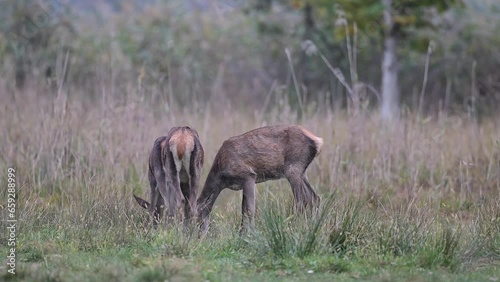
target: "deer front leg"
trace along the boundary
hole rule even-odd
[[[155,178],[154,174],[150,171],[148,175],[150,186],[151,191],[150,196],[150,204],[148,208],[148,209],[151,219],[154,228],[157,228],[158,223],[161,217],[161,214],[162,210],[159,210],[157,206],[159,195],[156,178]]]
[[[156,212],[154,222],[155,223],[154,227],[157,228],[157,224],[161,222],[162,220],[163,215],[164,211],[164,202],[162,197],[157,197],[156,210]]]
[[[242,220],[241,225],[240,234],[246,233],[254,224],[255,207],[255,178],[248,178],[243,184],[243,188],[242,211]]]
[[[157,197],[161,197],[163,201],[162,200],[164,207],[169,208],[168,206],[169,202],[169,196],[167,191],[168,191],[166,175],[164,171],[162,170],[157,171],[159,172],[155,172],[155,176],[157,184],[157,190],[156,188],[157,193]],[[156,204],[152,204],[152,206],[156,207]],[[162,208],[162,212],[163,214],[163,210]]]

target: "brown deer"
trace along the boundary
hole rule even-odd
[[[196,200],[200,177],[204,159],[204,151],[199,139],[197,131],[189,127],[186,126],[182,127],[173,127],[166,136],[159,137],[155,141],[149,157],[149,171],[148,176],[151,190],[149,202],[135,195],[133,195],[139,205],[149,210],[153,220],[153,224],[156,228],[158,222],[160,222],[163,215],[163,209],[166,208],[168,217],[173,218],[177,210],[184,206],[184,222],[187,226],[191,219],[195,217],[196,209]]]
[[[223,143],[216,156],[201,193],[197,201],[198,211],[198,218],[203,235],[208,231],[209,215],[220,192],[226,188],[238,191],[243,190],[241,231],[245,231],[252,224],[255,211],[255,184],[270,180],[285,178],[289,181],[294,197],[296,210],[301,211],[306,207],[311,207],[317,205],[320,199],[310,185],[305,174],[307,168],[312,161],[319,153],[323,144],[323,140],[302,127],[294,125],[282,125],[278,126],[268,126],[256,129],[235,137],[230,138]]]

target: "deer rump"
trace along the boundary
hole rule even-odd
[[[149,202],[134,195],[134,197],[141,206],[149,210],[156,222],[160,220],[163,214],[163,209],[166,209],[169,217],[174,217],[176,212],[179,208],[184,207],[184,218],[186,222],[195,216],[196,208],[196,199],[203,162],[204,151],[199,140],[198,133],[189,127],[175,127],[170,130],[166,136],[159,137],[155,141],[149,157],[149,171],[148,175],[151,189],[151,201]]]

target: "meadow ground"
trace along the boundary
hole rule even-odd
[[[422,118],[407,114],[400,121],[385,127],[375,117],[370,115],[353,118],[340,114],[307,112],[300,119],[286,107],[278,107],[266,113],[242,114],[245,109],[208,107],[169,113],[160,103],[142,99],[90,101],[64,94],[52,97],[27,90],[15,100],[5,95],[0,112],[0,174],[2,187],[7,187],[8,168],[14,168],[17,187],[16,275],[9,274],[5,262],[0,267],[0,281],[304,281],[345,281],[358,280],[383,281],[500,281],[500,120],[492,117],[477,123],[466,117],[446,116]],[[322,197],[322,204],[317,213],[300,216],[292,214],[292,194],[286,181],[275,181],[257,185],[257,211],[255,228],[245,236],[239,237],[241,193],[225,190],[215,204],[209,237],[200,240],[176,226],[155,231],[144,227],[146,212],[133,201],[132,192],[145,196],[148,192],[147,157],[154,140],[175,125],[191,125],[199,131],[206,155],[202,179],[203,183],[218,148],[226,138],[266,124],[299,123],[326,140],[324,149],[308,170],[310,183]],[[2,221],[0,252],[5,258],[9,252],[6,225]],[[2,219],[7,218],[7,190],[1,189]]]

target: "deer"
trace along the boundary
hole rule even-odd
[[[254,222],[255,206],[255,189],[256,183],[260,183],[270,180],[287,179],[293,192],[295,210],[301,212],[308,207],[313,207],[319,204],[320,199],[309,183],[306,174],[306,170],[315,157],[319,155],[323,145],[323,139],[316,136],[305,128],[295,125],[278,125],[276,126],[267,126],[255,129],[238,136],[231,137],[223,143],[216,155],[200,195],[197,201],[198,211],[198,221],[201,236],[207,235],[209,224],[209,215],[218,196],[222,190],[228,188],[235,191],[243,190],[242,207],[242,218],[240,230],[240,234],[245,233]]]
[[[199,138],[197,131],[187,126],[181,127],[174,127],[170,129],[166,136],[159,137],[155,141],[149,156],[149,168],[148,175],[151,192],[150,193],[150,203],[134,194],[133,195],[138,204],[149,211],[155,228],[161,220],[165,209],[169,219],[174,218],[178,210],[184,207],[184,223],[186,227],[196,216],[196,200],[204,158],[204,151]]]

